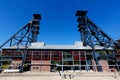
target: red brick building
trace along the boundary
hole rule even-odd
[[[24,66],[24,70],[33,71],[41,72],[46,71],[56,71],[58,70],[63,71],[68,70],[72,70],[76,71],[77,70],[81,71],[84,70],[88,71],[90,70],[97,71],[96,65],[95,61],[94,60],[93,53],[91,47],[88,46],[84,47],[82,42],[75,42],[75,44],[73,45],[47,45],[43,42],[36,42],[38,43],[33,43],[28,47],[27,52],[27,53]],[[19,68],[22,62],[22,54],[24,54],[24,46],[22,45],[21,44],[20,49],[19,51],[16,46],[8,47],[2,49],[2,54],[1,61],[3,61],[2,64],[4,64],[4,60],[6,61],[7,59],[10,63],[9,67],[10,66],[12,68]],[[110,68],[112,68],[112,66],[110,66],[115,60],[113,59],[114,53],[113,49],[111,48],[104,50],[103,51],[103,47],[97,46],[95,46],[96,54],[98,54],[98,57],[99,65],[97,65],[97,66],[101,66],[102,70],[100,71],[109,71]]]

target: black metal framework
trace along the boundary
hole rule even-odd
[[[78,31],[80,32],[81,36],[81,40],[83,41],[83,45],[86,46],[87,46],[87,45],[92,47],[93,51],[94,59],[97,65],[99,65],[97,57],[96,58],[95,47],[93,46],[98,45],[105,47],[103,49],[109,48],[115,46],[120,49],[120,46],[111,38],[105,33],[95,24],[86,16],[87,12],[88,11],[79,11],[79,9],[76,13],[76,17],[77,15],[78,17],[77,21],[79,22],[78,27]],[[117,61],[116,64],[117,66]]]
[[[32,42],[37,42],[39,31],[40,27],[39,29],[39,21],[41,18],[40,14],[33,14],[33,19],[28,23],[24,26],[11,37],[5,42],[0,46],[0,48],[1,48],[7,44],[9,44],[9,46],[15,46],[13,45],[17,46],[15,45],[21,45],[28,44]]]
[[[0,46],[0,49],[6,45],[9,45],[10,47],[14,46],[18,47],[16,48],[22,52],[22,63],[20,68],[20,72],[24,71],[23,70],[23,66],[26,58],[28,45],[29,45],[33,42],[37,42],[38,38],[39,30],[40,29],[39,26],[40,25],[39,20],[41,20],[41,15],[39,14],[33,14],[33,19],[30,21],[18,31],[11,37],[5,42]],[[24,45],[24,51],[20,50],[20,46],[23,45]]]
[[[80,31],[81,35],[81,39],[84,43],[84,45],[90,45],[88,46],[98,45],[106,47],[104,48],[112,47],[114,45],[119,47],[120,49],[120,46],[111,38],[105,33],[95,24],[86,16],[87,12],[88,11],[77,11],[76,16],[78,16],[77,22],[78,21],[79,22],[78,29],[79,27],[78,31]]]

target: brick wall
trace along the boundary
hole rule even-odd
[[[31,64],[32,64],[31,67],[31,71],[36,72],[50,72],[50,61],[32,61]]]
[[[109,61],[103,60],[99,60],[99,66],[100,64],[102,66],[102,70],[105,71],[109,72],[107,71],[109,71],[108,62]],[[98,71],[96,66],[93,66],[93,71]],[[93,59],[92,61],[92,65],[96,65],[95,61]]]
[[[103,71],[107,71],[108,73],[109,69],[108,62],[107,60],[99,60],[99,64],[102,65],[103,65],[102,68]]]
[[[92,60],[92,63],[93,67],[92,65],[93,71],[97,71],[97,70],[96,66],[93,65],[97,65],[96,64],[94,60]]]
[[[18,60],[13,60],[11,63],[10,67],[13,69],[16,69],[21,65],[22,61],[20,60],[16,61]]]

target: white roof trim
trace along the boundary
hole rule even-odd
[[[81,42],[77,41],[77,43],[76,41],[74,45],[45,45],[45,43],[43,42],[30,43],[32,44],[28,46],[28,49],[77,49],[75,50],[82,49],[87,49],[85,50],[89,49],[93,49],[89,46],[83,46],[83,42]],[[17,49],[18,47],[16,46],[13,46],[4,48],[2,49]],[[105,48],[98,45],[97,46],[96,44],[95,49],[103,49]],[[19,47],[19,48],[24,49],[25,47],[25,45],[19,45]],[[106,48],[111,50],[114,48]]]

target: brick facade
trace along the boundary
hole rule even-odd
[[[31,64],[31,71],[36,72],[50,72],[50,61],[32,61]]]
[[[102,68],[102,71],[104,71],[108,72],[110,70],[108,65],[108,61],[106,60],[99,60],[99,64]],[[93,60],[92,59],[93,71],[98,71],[96,67],[97,66],[93,66],[96,65],[95,61]]]
[[[107,71],[108,73],[109,69],[108,62],[107,60],[101,60],[100,59],[99,64],[102,65],[102,69],[103,71]]]
[[[20,60],[16,61],[18,60],[13,60],[11,63],[10,67],[13,69],[16,69],[21,65],[22,61]]]
[[[96,65],[95,61],[93,60],[92,59],[92,63],[93,67],[92,65],[93,71],[97,71],[97,69],[95,65]]]

